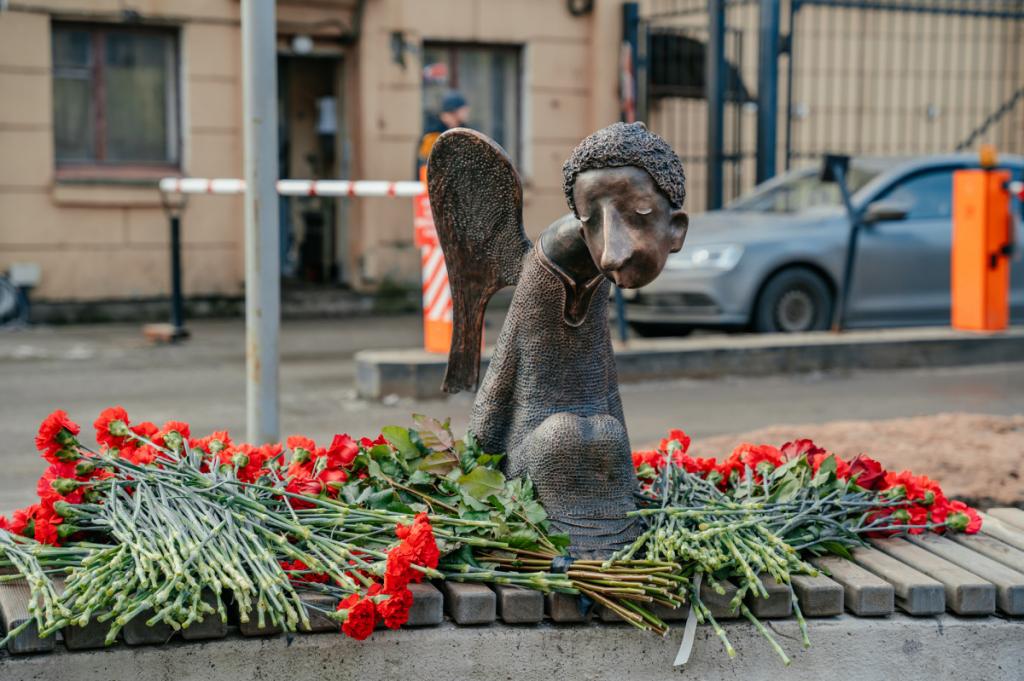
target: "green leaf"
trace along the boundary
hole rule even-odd
[[[505,476],[499,471],[482,467],[477,467],[472,471],[460,477],[458,482],[466,492],[477,499],[484,499],[493,494],[499,494],[504,490]]]
[[[450,429],[450,418],[443,423],[433,418],[420,414],[413,414],[412,418],[418,429],[423,444],[432,450],[440,449],[449,450],[454,448],[454,438]]]
[[[490,507],[482,501],[475,498],[463,489],[460,498],[463,505],[474,511],[483,511],[490,512]],[[460,517],[464,517],[465,513],[460,511]]]
[[[458,467],[458,458],[454,453],[447,451],[439,451],[428,455],[422,459],[418,466],[418,470],[438,476],[445,476]]]
[[[821,542],[820,546],[829,552],[849,560],[853,559],[852,554],[846,546],[838,542],[832,541]]]
[[[464,473],[469,473],[477,467],[478,463],[476,455],[472,452],[468,450],[459,455],[459,464]]]
[[[557,533],[555,534],[549,534],[547,538],[552,545],[557,549],[563,552],[567,550],[571,542],[569,535]]]
[[[430,473],[422,469],[418,469],[409,477],[408,482],[411,485],[418,485],[431,483],[433,479]]]
[[[522,510],[528,521],[535,524],[543,522],[548,518],[545,510],[541,504],[535,500],[530,501],[522,504]]]
[[[413,443],[410,437],[410,430],[398,426],[385,426],[381,432],[385,439],[396,448],[403,458],[408,459],[416,458],[420,455],[419,451]]]
[[[501,539],[514,548],[527,549],[533,549],[538,548],[538,543],[539,537],[537,533],[528,528],[522,528],[505,536]]]
[[[836,479],[837,465],[834,455],[828,455],[821,463],[817,472],[812,480],[811,487],[820,487]]]

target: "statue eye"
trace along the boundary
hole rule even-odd
[[[647,215],[651,213],[653,209],[654,208],[648,207],[646,208],[638,208],[634,211],[640,215]]]

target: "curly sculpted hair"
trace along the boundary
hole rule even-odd
[[[563,166],[563,189],[569,206],[575,215],[579,217],[573,196],[573,189],[577,176],[584,171],[613,167],[635,166],[646,171],[659,189],[666,197],[673,208],[682,208],[685,197],[685,176],[681,161],[666,141],[655,133],[649,131],[642,122],[628,123],[616,123],[597,131],[586,138],[576,147]]]

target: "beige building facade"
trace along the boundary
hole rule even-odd
[[[10,2],[0,14],[0,272],[17,263],[37,263],[42,276],[32,294],[34,302],[143,300],[166,296],[169,286],[169,228],[156,180],[162,176],[241,177],[242,171],[240,3],[236,0],[44,0]],[[424,118],[424,57],[451,54],[466,83],[474,63],[493,70],[501,57],[516,76],[503,92],[488,92],[488,98],[505,97],[503,114],[488,124],[499,125],[523,174],[526,229],[534,235],[567,210],[560,188],[560,165],[580,137],[619,118],[617,80],[622,3],[598,0],[587,14],[572,15],[564,2],[545,0],[319,0],[304,2],[277,2],[282,176],[394,180],[412,179]],[[419,282],[419,252],[413,244],[412,207],[408,199],[346,199],[335,202],[294,200],[282,207],[282,219],[293,227],[284,263],[294,279],[372,290],[388,282],[414,287]],[[242,203],[236,196],[190,196],[182,219],[184,291],[188,297],[237,297],[243,293]],[[151,111],[137,109],[149,95],[164,103]],[[472,103],[474,92],[466,91],[473,110],[494,109],[488,102]],[[161,134],[142,132],[139,121],[153,122]]]

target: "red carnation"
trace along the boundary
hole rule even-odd
[[[132,432],[141,437],[151,441],[156,436],[160,429],[151,421],[145,421],[134,425],[130,428]]]
[[[384,590],[388,593],[397,593],[406,588],[409,582],[415,580],[416,571],[411,568],[415,555],[415,550],[405,541],[388,551],[384,577]]]
[[[339,602],[337,610],[346,611],[345,618],[341,628],[346,635],[357,640],[364,640],[372,634],[376,624],[376,606],[371,598],[362,598],[356,593]]]
[[[738,457],[740,462],[751,469],[755,474],[755,479],[759,479],[759,475],[763,475],[769,473],[784,462],[782,453],[776,448],[770,445],[754,445],[747,443],[743,443],[736,448],[730,458]]]
[[[667,437],[661,440],[659,447],[661,451],[669,452],[670,449],[680,451],[685,454],[688,450],[692,439],[681,429],[671,429]],[[673,447],[673,442],[676,445]]]
[[[64,462],[50,465],[37,482],[37,496],[50,506],[55,501],[63,500],[74,504],[81,503],[84,493],[83,486],[84,482],[75,478],[77,474],[75,463]]]
[[[96,431],[96,438],[99,443],[113,449],[121,449],[128,442],[128,438],[131,432],[129,428],[130,424],[126,411],[121,405],[104,409],[93,424]]]
[[[336,434],[326,452],[328,468],[335,468],[339,467],[348,468],[352,464],[359,452],[358,444],[348,434]]]
[[[64,410],[56,410],[44,419],[40,425],[35,441],[37,448],[49,462],[56,463],[78,459],[79,455],[75,450],[79,445],[75,436],[80,432],[80,427],[71,420]]]
[[[406,588],[396,593],[391,595],[391,597],[377,605],[377,611],[383,620],[386,626],[391,629],[397,629],[408,620],[409,615],[409,611],[413,603],[413,594]]]
[[[168,421],[163,426],[153,437],[152,441],[159,446],[163,447],[172,451],[177,451],[183,448],[183,443],[190,438],[190,426],[186,423],[178,421]]]
[[[948,503],[949,509],[949,513],[947,519],[947,524],[951,529],[968,534],[975,534],[981,529],[982,523],[982,519],[976,510],[957,500],[953,500]]]
[[[222,450],[232,447],[233,443],[228,432],[229,431],[217,431],[205,437],[190,441],[190,447],[193,449],[198,449],[212,456],[219,454]]]
[[[317,446],[313,440],[304,436],[289,436],[286,441],[288,448],[292,450],[294,454],[298,454],[300,450],[304,451],[307,458],[311,457],[317,451]]]
[[[412,551],[414,564],[433,569],[437,567],[440,555],[433,532],[426,513],[419,513],[411,526],[396,525],[396,536],[403,540],[403,543],[409,545]],[[411,581],[418,582],[422,580],[423,574],[416,570]]]

